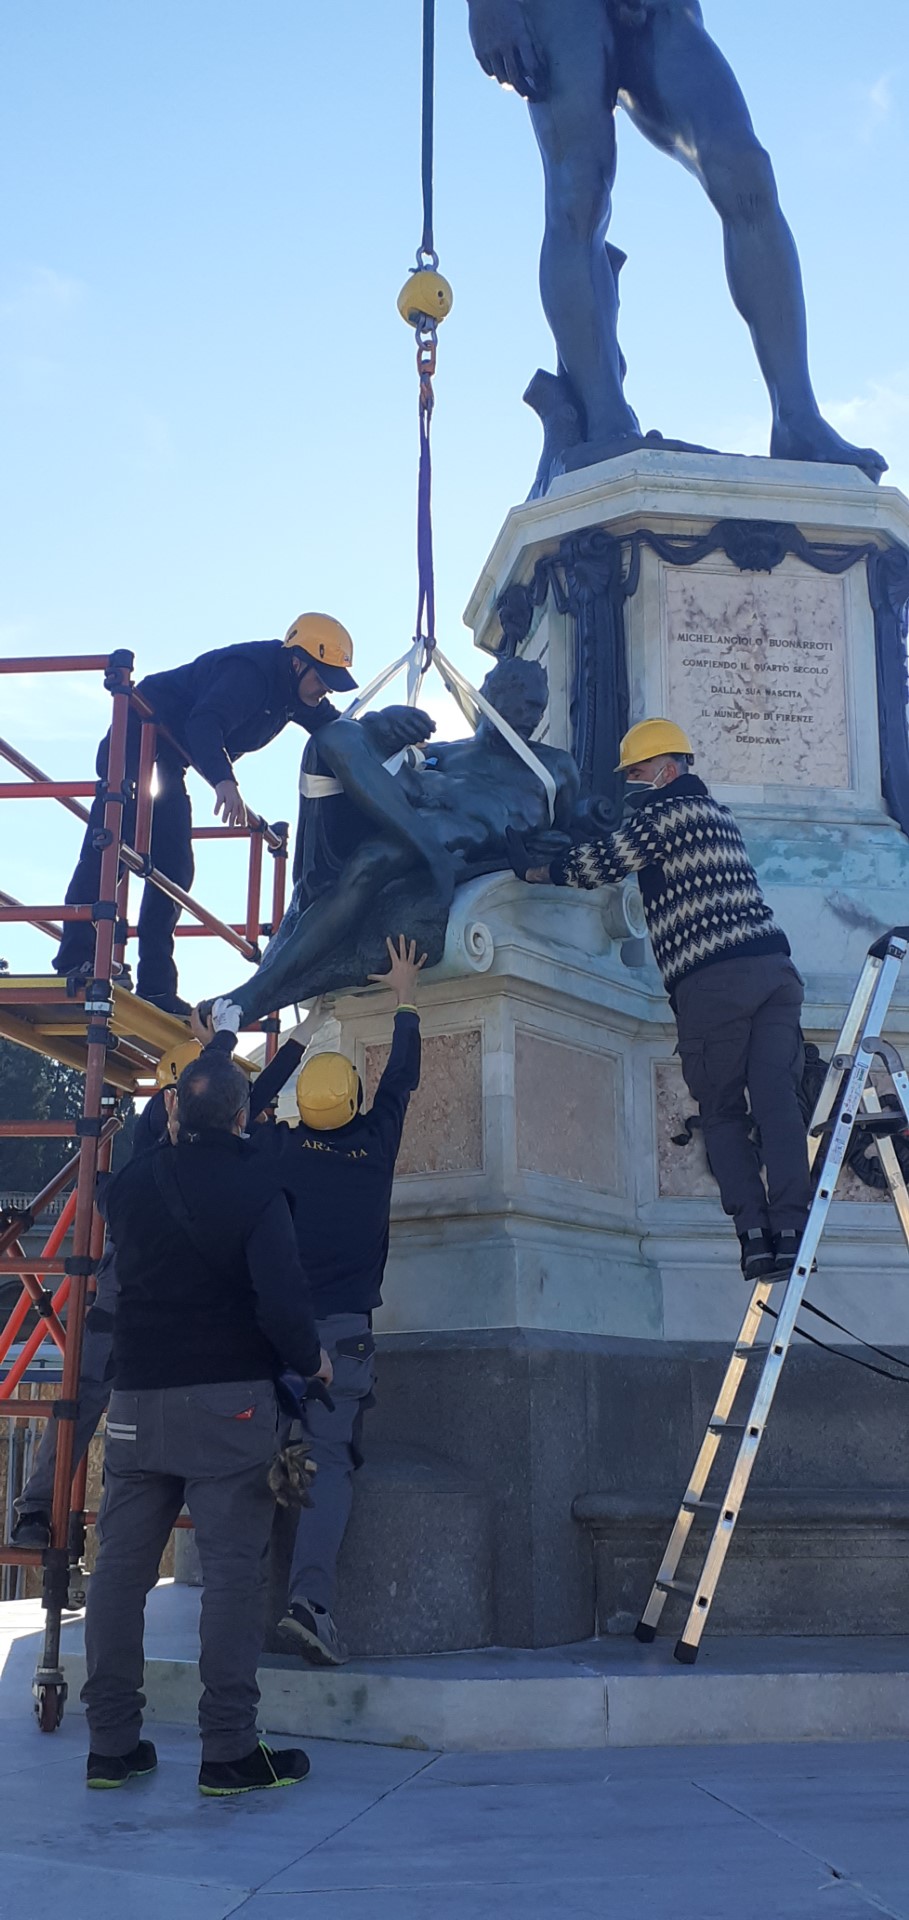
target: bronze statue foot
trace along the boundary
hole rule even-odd
[[[623,454],[636,450],[706,454],[717,455],[719,450],[701,445],[668,438],[655,429],[645,434],[639,431],[620,434],[613,439],[598,443],[584,443],[566,450],[554,473],[575,471],[619,457]]]
[[[820,414],[807,413],[776,421],[773,428],[770,451],[771,458],[857,466],[873,483],[878,484],[889,465],[875,449],[856,447],[844,439]]]

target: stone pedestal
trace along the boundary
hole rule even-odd
[[[737,1250],[697,1137],[679,1145],[691,1107],[674,1055],[675,1025],[642,934],[637,886],[595,895],[533,888],[501,875],[459,893],[443,961],[423,981],[424,1077],[408,1118],[397,1181],[384,1307],[377,1319],[380,1392],[342,1572],[339,1618],[358,1652],[420,1651],[474,1642],[537,1646],[630,1625],[708,1416],[708,1392],[744,1310]],[[909,912],[909,776],[900,611],[909,590],[909,503],[851,470],[640,452],[557,483],[546,498],[511,513],[467,610],[479,647],[544,658],[552,687],[547,738],[576,751],[587,789],[613,794],[617,739],[632,720],[667,712],[689,729],[704,779],[735,810],[764,886],[807,981],[806,1030],[826,1051],[838,1029],[870,940]],[[880,1572],[879,1632],[900,1625],[892,1599],[905,1551],[909,1480],[900,1396],[886,1383],[795,1354],[761,1468],[762,1503],[743,1539],[747,1578],[731,1574],[718,1621],[766,1630],[856,1631]],[[891,1206],[851,1176],[834,1207],[817,1286],[824,1307],[872,1340],[909,1349],[909,1259]],[[345,1045],[372,1089],[388,1047],[390,999],[374,989],[337,998]],[[909,980],[894,1005],[892,1038],[909,1041]],[[828,1578],[841,1524],[851,1566],[837,1582]]]

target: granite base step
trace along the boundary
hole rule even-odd
[[[271,1733],[436,1751],[500,1751],[901,1738],[909,1737],[909,1635],[861,1638],[715,1637],[705,1641],[696,1667],[683,1668],[673,1661],[671,1637],[644,1648],[632,1639],[602,1639],[544,1651],[495,1650],[356,1662],[336,1670],[314,1670],[291,1658],[269,1658],[260,1669],[261,1723]],[[198,1695],[198,1591],[164,1582],[150,1597],[146,1640],[148,1719],[187,1725],[195,1723]],[[35,1602],[0,1607],[0,1714],[31,1713],[30,1685],[41,1644],[41,1611]],[[85,1672],[80,1619],[64,1627],[63,1656],[71,1696],[67,1712],[78,1712],[78,1694]]]

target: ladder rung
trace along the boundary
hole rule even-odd
[[[665,1580],[657,1578],[655,1585],[661,1592],[678,1594],[688,1598],[694,1598],[698,1591],[697,1587],[678,1580]]]
[[[749,1422],[722,1420],[711,1420],[708,1424],[708,1430],[713,1434],[734,1433],[742,1434],[751,1430],[753,1423]]]
[[[769,1350],[768,1343],[749,1343],[737,1344],[734,1349],[734,1357],[743,1357],[747,1358],[765,1355]]]
[[[733,1511],[726,1502],[722,1502],[715,1500],[691,1498],[682,1501],[682,1510],[691,1513],[704,1512],[717,1514]]]

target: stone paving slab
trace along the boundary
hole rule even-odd
[[[0,1727],[0,1920],[44,1920],[57,1900],[81,1920],[318,1920],[548,1920],[846,1920],[909,1920],[909,1751],[903,1743],[845,1746],[682,1748],[600,1752],[416,1755],[348,1744],[310,1742],[311,1780],[291,1790],[214,1803],[197,1794],[198,1743],[187,1728],[156,1727],[159,1773],[118,1793],[89,1794],[84,1787],[85,1728],[77,1713],[49,1738],[28,1723]]]

